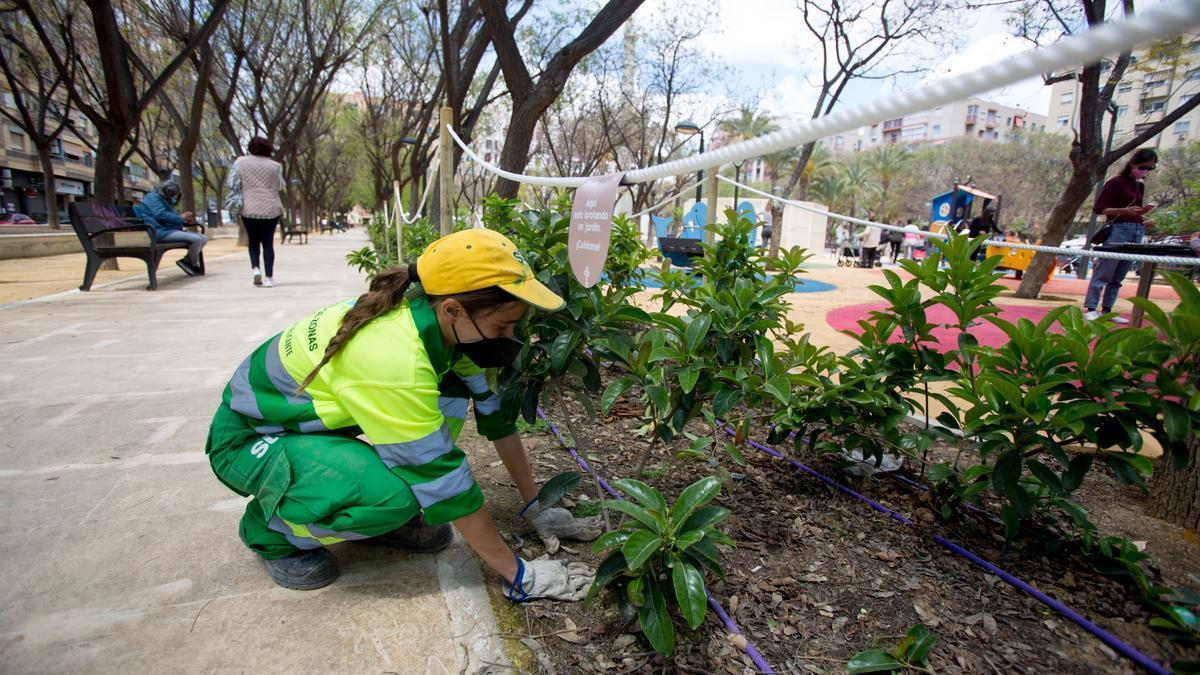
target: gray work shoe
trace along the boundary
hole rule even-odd
[[[411,553],[428,554],[436,553],[448,547],[453,537],[451,526],[447,524],[436,526],[430,526],[426,524],[422,516],[419,514],[403,526],[388,533],[360,541],[366,543],[387,546]]]
[[[276,559],[263,559],[269,576],[281,587],[296,590],[314,590],[330,584],[339,576],[340,572],[338,561],[335,555],[324,548],[296,552],[288,557]]]

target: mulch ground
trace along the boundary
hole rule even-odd
[[[727,480],[717,501],[734,513],[724,528],[738,546],[722,551],[726,580],[709,579],[709,588],[776,672],[843,672],[845,660],[867,648],[890,649],[915,623],[923,623],[939,636],[929,659],[936,672],[1131,673],[1140,670],[1069,620],[934,542],[929,535],[942,533],[1063,602],[1146,653],[1164,660],[1186,656],[1145,625],[1146,617],[1126,587],[1093,571],[1074,553],[1041,551],[1026,543],[1007,546],[998,527],[981,518],[941,524],[925,506],[920,493],[888,479],[868,479],[856,487],[919,523],[907,527],[766,455],[747,449],[748,463]],[[676,621],[677,650],[672,661],[657,657],[609,592],[593,604],[537,603],[522,606],[527,629],[542,659],[542,669],[563,672],[755,672],[754,666],[712,611],[697,632]],[[645,445],[635,434],[639,423],[629,416],[589,422],[581,412],[573,421],[602,476],[611,479],[630,475]],[[528,559],[542,554],[541,542],[515,515],[518,506],[504,468],[497,461],[475,471],[490,498],[502,532],[525,532],[510,541]],[[660,447],[641,478],[673,499],[686,485],[715,469],[701,460],[674,458],[675,448]],[[579,467],[551,436],[530,434],[525,439],[538,481]],[[588,544],[569,543],[558,557],[598,564]],[[572,496],[574,510],[591,510],[597,498],[586,479]],[[800,458],[837,477],[837,465],[828,458]],[[1183,569],[1169,576],[1184,580],[1195,571]],[[1155,563],[1170,566],[1171,556]]]

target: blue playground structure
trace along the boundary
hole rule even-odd
[[[697,201],[682,219],[682,230],[679,236],[671,236],[670,231],[673,220],[669,217],[650,216],[654,227],[659,249],[675,266],[692,267],[692,258],[703,254],[699,242],[703,240],[704,232],[707,222],[707,204]],[[751,202],[743,200],[738,207],[738,212],[752,222],[757,223],[757,215]],[[754,245],[757,240],[761,228],[756,227],[749,235],[749,244]]]

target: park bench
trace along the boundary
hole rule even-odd
[[[319,226],[320,232],[323,233],[327,231],[331,233],[335,230],[344,232],[348,229],[345,224],[340,222],[335,219],[321,219]]]
[[[306,225],[292,223],[286,220],[281,220],[280,226],[281,236],[281,244],[287,243],[288,239],[299,238],[301,244],[306,244],[308,236],[308,229]]]
[[[86,254],[86,264],[81,291],[89,291],[102,262],[107,259],[123,257],[140,259],[146,263],[149,281],[148,290],[157,290],[157,269],[165,252],[174,249],[187,249],[188,244],[183,242],[166,243],[155,241],[154,229],[135,215],[131,206],[88,203],[72,203],[69,208],[71,224]],[[204,232],[204,227],[198,224],[187,227]],[[200,273],[204,272],[203,254],[200,256]]]

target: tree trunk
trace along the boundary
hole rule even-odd
[[[1188,454],[1190,461],[1188,467],[1178,468],[1169,456],[1164,455],[1155,469],[1147,507],[1148,513],[1171,523],[1200,532],[1200,437],[1193,433],[1188,437]]]
[[[518,173],[523,172],[528,163],[529,154],[540,113],[534,113],[528,106],[516,106],[512,112],[500,160],[500,167]],[[520,187],[518,183],[505,178],[498,178],[495,191],[498,196],[505,198],[516,198]]]
[[[1041,238],[1041,242],[1046,245],[1057,245],[1062,242],[1073,223],[1078,210],[1091,194],[1095,183],[1094,160],[1081,158],[1073,160],[1074,168],[1070,179],[1053,210]],[[1020,286],[1016,292],[1016,298],[1036,298],[1048,274],[1056,264],[1057,259],[1054,254],[1044,253],[1037,253],[1026,270]]]
[[[778,259],[778,254],[781,243],[783,219],[783,215],[784,209],[776,202],[772,200],[768,206],[772,215],[772,230],[770,239],[768,252],[771,259]]]
[[[60,229],[57,205],[56,182],[48,145],[37,149],[43,174],[43,180],[48,222],[50,229]]]
[[[106,204],[116,204],[120,202],[119,187],[120,183],[119,178],[121,170],[120,159],[120,151],[124,136],[104,129],[98,129],[98,141],[96,149],[94,177],[93,198],[95,202]]]

